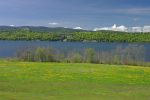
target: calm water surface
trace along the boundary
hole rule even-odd
[[[125,47],[129,45],[134,45],[143,46],[145,49],[145,57],[146,61],[150,61],[150,44],[146,43],[131,43],[133,44],[129,43],[106,43],[108,42],[104,43],[90,42],[58,42],[42,41],[7,41],[1,40],[0,43],[0,57],[2,58],[15,56],[16,53],[20,48],[32,46],[37,47],[52,47],[64,50],[78,50],[88,48],[92,48],[96,50],[107,51],[109,51],[115,49],[119,46]]]

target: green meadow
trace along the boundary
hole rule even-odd
[[[62,63],[47,63],[25,62],[16,62],[0,61],[0,100],[150,100],[150,67],[135,66],[119,65],[113,65],[93,64],[76,64],[70,63],[71,64]]]

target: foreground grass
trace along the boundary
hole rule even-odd
[[[0,100],[150,100],[150,67],[142,67],[126,66],[114,65],[84,64],[80,64],[46,63],[39,63],[17,62],[9,62],[1,61],[0,64]]]

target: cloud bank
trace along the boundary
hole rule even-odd
[[[79,30],[84,29],[80,27],[76,27],[72,29],[78,29]]]
[[[47,24],[51,25],[58,25],[58,23],[54,22],[51,22]]]
[[[9,25],[10,27],[14,27],[16,25],[11,24],[13,25]]]
[[[117,26],[115,23],[112,27],[106,27],[98,28],[94,28],[94,31],[105,30],[120,31],[124,31],[127,32],[128,30],[128,28],[122,25],[121,26]]]
[[[104,27],[98,28],[94,28],[93,31],[97,31],[104,30],[115,31],[128,32],[150,32],[150,26],[136,27],[127,27],[123,25],[119,26],[118,27],[115,23],[112,27]]]

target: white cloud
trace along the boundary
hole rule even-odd
[[[80,27],[76,27],[72,29],[79,29],[77,30],[82,29],[84,29]]]
[[[133,32],[142,32],[143,30],[143,28],[141,27],[132,27],[131,30]]]
[[[144,26],[143,28],[143,32],[150,32],[150,26]]]
[[[54,22],[51,22],[47,24],[51,25],[58,25],[58,23]]]
[[[66,28],[70,28],[68,27],[63,27]]]
[[[118,27],[117,26],[116,31],[126,31],[124,32],[128,31],[128,28],[122,25]]]
[[[112,27],[105,27],[99,28],[95,28],[94,31],[105,30],[120,31],[121,31],[125,32],[128,31],[128,28],[122,25],[121,26],[117,26],[115,23]]]
[[[104,28],[94,28],[93,31],[105,30],[110,30],[110,28],[106,27],[102,27]]]
[[[93,31],[106,30],[116,31],[129,32],[150,32],[150,26],[146,26],[140,27],[139,26],[133,27],[127,27],[123,25],[119,26],[118,27],[115,23],[112,27],[106,27],[98,28],[94,28]]]
[[[10,25],[8,26],[14,27],[16,25]]]
[[[132,32],[150,32],[150,26],[145,26],[143,27],[132,27]]]

